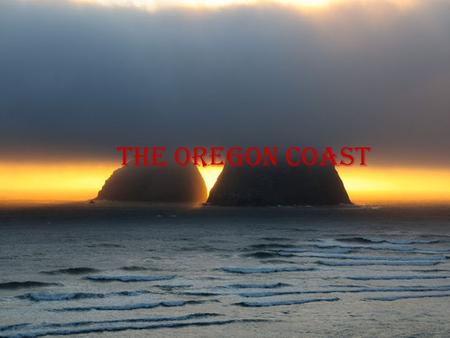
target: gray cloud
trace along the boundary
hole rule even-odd
[[[269,6],[232,8],[217,11],[195,12],[176,10],[151,13],[132,10],[77,6],[60,2],[28,3],[7,0],[0,3],[0,153],[13,156],[12,151],[49,156],[65,152],[66,156],[116,156],[114,149],[116,145],[252,145],[256,144],[283,145],[372,145],[375,150],[374,156],[379,163],[395,160],[401,163],[419,162],[419,153],[437,164],[449,164],[448,159],[450,116],[450,5],[445,1],[431,1],[405,11],[381,2],[374,3],[371,8],[360,5],[343,5],[318,18],[282,7]]]

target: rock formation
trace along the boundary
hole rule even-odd
[[[200,174],[194,166],[189,165],[185,167],[175,166],[158,168],[152,167],[124,167],[116,170],[106,181],[100,192],[98,193],[97,200],[123,201],[140,201],[160,203],[200,203],[205,201],[207,197],[206,187]]]
[[[211,191],[208,200],[208,204],[226,206],[259,206],[282,205],[327,205],[350,204],[350,200],[343,184],[336,170],[332,167],[291,167],[284,164],[274,167],[238,167],[226,166]]]

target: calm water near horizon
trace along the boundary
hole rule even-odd
[[[97,337],[229,337],[233,336],[256,337],[389,337],[448,337],[450,333],[450,206],[407,206],[314,208],[310,207],[250,208],[196,208],[136,205],[100,204],[82,204],[29,206],[7,205],[0,208],[0,337],[44,337],[48,336]]]

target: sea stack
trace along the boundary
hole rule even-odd
[[[285,164],[276,166],[264,167],[238,167],[226,166],[211,191],[207,203],[211,205],[224,206],[269,206],[284,205],[288,206],[297,205],[329,205],[352,204],[339,175],[334,167],[322,167],[318,166],[308,167],[291,167]]]
[[[185,167],[173,166],[159,168],[151,167],[124,167],[116,170],[106,181],[104,185],[98,194],[97,199],[98,200],[141,202],[166,203],[191,203],[195,204],[204,202],[207,197],[207,192],[206,187],[202,178],[196,167],[190,165]]]

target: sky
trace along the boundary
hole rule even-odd
[[[113,167],[121,162],[114,148],[119,145],[163,145],[171,148],[180,145],[312,145],[317,146],[368,145],[373,148],[368,169],[342,170],[341,174],[351,197],[366,191],[368,196],[378,191],[402,196],[416,181],[416,195],[450,200],[450,185],[435,178],[449,178],[450,116],[450,3],[445,0],[276,0],[272,1],[242,0],[170,0],[79,0],[75,1],[3,0],[0,7],[0,199],[31,197],[28,186],[36,186],[36,197],[52,183],[55,189],[51,197],[61,196],[61,191],[71,191],[74,199],[84,197],[99,189]],[[57,184],[50,179],[52,173],[62,173]]]

